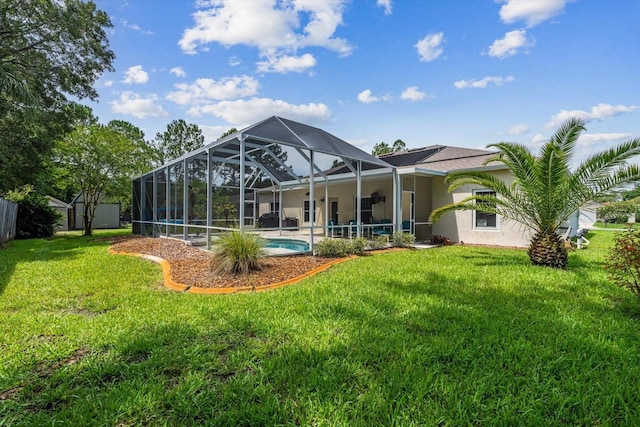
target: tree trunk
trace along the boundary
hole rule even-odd
[[[83,235],[87,236],[91,236],[92,234],[92,222],[93,218],[90,214],[90,209],[89,204],[86,200],[86,196],[84,199],[83,208]]]
[[[549,232],[538,232],[532,239],[528,251],[529,258],[532,264],[557,268],[565,269],[568,262],[568,253],[564,240],[554,231]]]

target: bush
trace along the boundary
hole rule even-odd
[[[215,248],[212,265],[213,269],[224,273],[243,274],[262,269],[263,265],[263,259],[266,255],[264,250],[265,242],[259,235],[240,231],[233,231],[222,235],[214,242]]]
[[[630,216],[635,214],[636,217],[640,217],[640,200],[638,198],[619,202],[612,202],[609,204],[601,207],[597,209],[597,217],[604,221],[602,222],[623,224],[627,222],[629,217]]]
[[[381,235],[368,242],[369,249],[372,250],[378,250],[387,248],[389,245],[389,241],[388,236]]]
[[[640,230],[630,228],[622,232],[616,233],[614,240],[614,244],[607,257],[605,267],[608,273],[608,278],[616,285],[630,289],[636,296],[640,297]]]
[[[48,199],[45,197],[35,192],[32,186],[27,185],[16,190],[7,192],[5,199],[18,204],[16,227],[16,239],[43,238],[51,237],[55,232],[55,227],[59,218],[59,214],[52,208],[48,206]]]
[[[368,240],[362,237],[361,237],[351,240],[350,249],[350,254],[362,255],[364,253],[365,249],[368,245]]]
[[[431,243],[438,245],[450,245],[452,244],[451,240],[448,237],[441,235],[436,234],[431,237]]]
[[[413,234],[401,232],[397,232],[392,235],[392,240],[393,246],[398,247],[412,247],[415,242],[415,237]]]
[[[350,240],[340,239],[325,238],[316,243],[315,248],[316,254],[321,257],[333,258],[334,257],[344,257],[350,254],[352,250]]]

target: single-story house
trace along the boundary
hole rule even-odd
[[[46,196],[48,199],[48,206],[52,208],[61,215],[60,216],[56,228],[57,230],[66,231],[70,230],[72,228],[73,214],[73,206],[58,199],[51,196]]]
[[[413,232],[418,240],[428,240],[434,234],[444,235],[453,241],[508,246],[527,246],[531,232],[519,224],[504,220],[498,216],[474,211],[458,211],[447,214],[434,225],[428,219],[435,208],[463,199],[473,193],[487,190],[479,187],[465,186],[450,193],[444,181],[447,174],[459,170],[485,170],[509,182],[513,178],[502,164],[485,164],[492,151],[437,145],[407,150],[375,157],[320,129],[274,116],[191,152],[134,180],[133,186],[134,202],[132,216],[133,232],[148,235],[176,235],[186,239],[195,234],[211,237],[215,233],[235,228],[258,228],[283,232],[294,231],[300,234],[307,233],[312,247],[315,235],[331,235],[337,229],[348,235],[367,236],[383,224],[391,231]]]
[[[120,227],[121,203],[110,203],[106,201],[101,201],[96,208],[96,210],[92,225],[92,229],[116,229]],[[72,229],[79,230],[83,229],[84,200],[81,192],[73,199],[71,203],[74,212],[73,217],[74,219]]]

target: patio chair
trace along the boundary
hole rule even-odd
[[[402,232],[406,233],[410,233],[411,231],[411,225],[410,221],[406,220],[402,222]]]
[[[342,227],[337,227],[332,220],[329,220],[327,226],[328,224],[328,233],[329,231],[331,237],[337,236],[341,236],[342,234]]]
[[[392,224],[392,220],[388,219],[382,219],[377,223],[381,225],[377,225],[372,228],[372,232],[373,236],[388,236],[392,234],[392,228],[390,225]],[[389,224],[387,225],[382,225],[384,224]]]

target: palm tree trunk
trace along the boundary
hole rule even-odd
[[[537,265],[565,269],[568,262],[568,252],[563,239],[554,231],[545,232],[541,231],[536,234],[531,240],[528,250],[528,255],[532,264]]]

